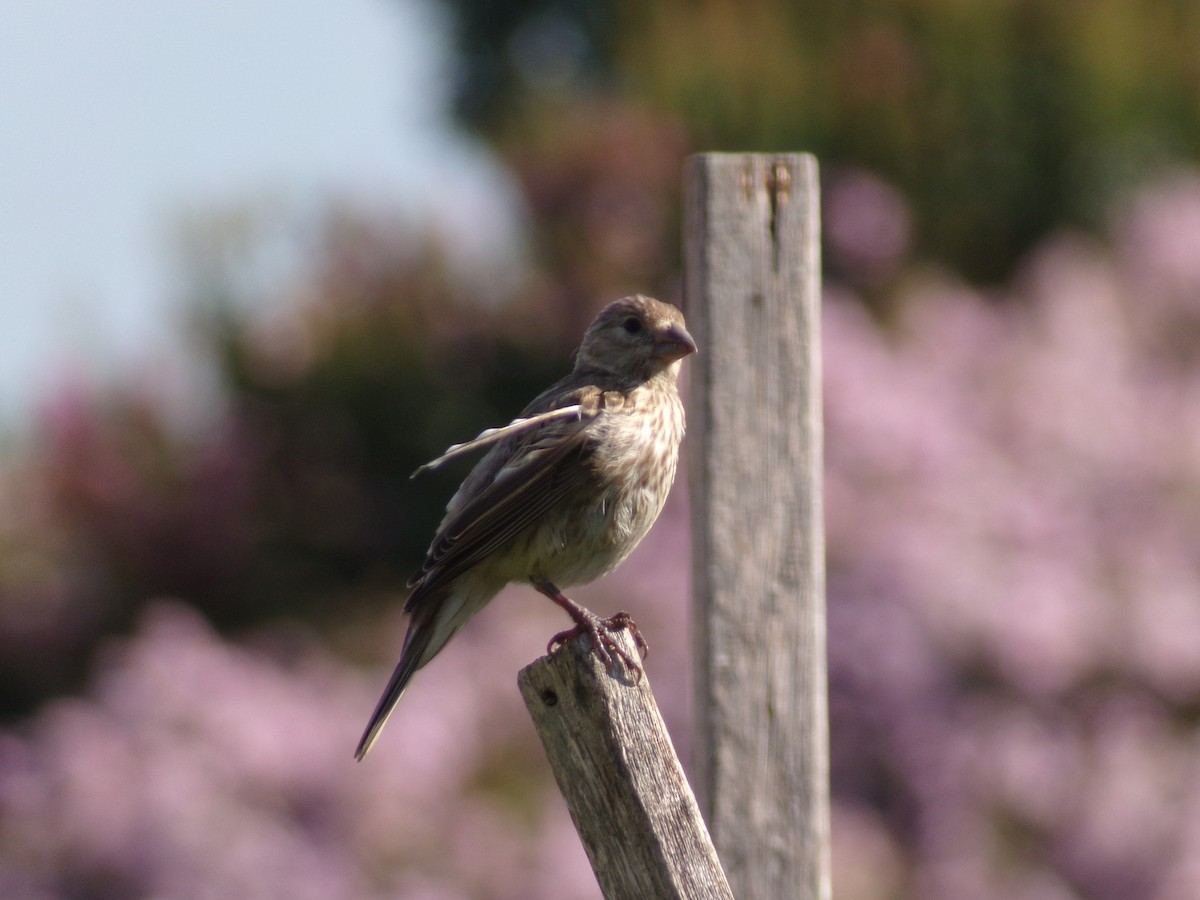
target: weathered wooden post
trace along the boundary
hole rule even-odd
[[[704,154],[690,158],[685,169],[685,289],[687,322],[701,349],[691,364],[689,425],[698,728],[695,780],[706,822],[737,900],[826,900],[830,897],[828,778],[819,318],[820,270],[817,166],[810,155]]]
[[[648,678],[619,680],[606,673],[582,636],[567,643],[562,652],[541,659],[521,670],[517,681],[602,890],[607,900],[729,900],[733,897],[649,687]],[[629,655],[637,652],[627,631],[616,636]]]

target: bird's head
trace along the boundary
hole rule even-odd
[[[646,380],[662,372],[678,373],[680,359],[697,351],[696,343],[686,329],[682,313],[676,307],[643,295],[635,295],[612,302],[602,310],[586,331],[577,355],[576,370],[592,370],[636,380]]]

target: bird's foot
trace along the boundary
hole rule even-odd
[[[592,650],[600,659],[606,670],[612,667],[614,658],[619,659],[626,669],[640,681],[643,675],[642,666],[629,655],[613,638],[613,633],[626,629],[630,631],[641,659],[648,654],[648,646],[631,616],[627,612],[621,611],[608,618],[602,618],[579,606],[578,613],[571,611],[577,624],[572,628],[554,635],[547,646],[547,653],[553,653],[568,641],[582,634],[586,634],[592,639]]]

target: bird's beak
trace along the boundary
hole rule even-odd
[[[682,325],[673,324],[658,332],[655,337],[654,344],[654,354],[658,357],[671,361],[677,360],[697,351],[697,346],[693,338]]]

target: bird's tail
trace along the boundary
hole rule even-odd
[[[448,593],[440,593],[420,597],[412,610],[412,619],[406,635],[400,659],[364,731],[355,753],[356,760],[361,761],[372,747],[416,671],[433,659],[462,626],[494,596],[499,588],[478,586],[460,579],[460,583]]]
[[[405,690],[409,681],[423,662],[423,657],[434,632],[429,628],[420,628],[415,621],[409,628],[400,659],[363,733],[355,753],[356,760],[361,761],[372,747]]]

